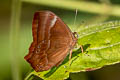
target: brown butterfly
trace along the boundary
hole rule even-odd
[[[39,11],[34,14],[34,16],[32,26],[33,41],[29,49],[29,54],[27,54],[24,58],[30,63],[34,70],[38,72],[39,71],[43,71],[51,69],[53,66],[57,66],[61,64],[68,54],[69,52],[72,53],[71,51],[76,43],[77,39],[75,36],[63,21],[57,16],[52,12],[50,11]]]

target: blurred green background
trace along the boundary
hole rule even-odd
[[[0,80],[23,80],[31,68],[29,64],[24,60],[24,56],[28,53],[28,49],[32,41],[32,21],[33,15],[35,11],[44,10],[48,10],[52,11],[62,19],[72,30],[73,31],[77,31],[78,28],[82,28],[79,26],[83,25],[83,26],[100,23],[108,21],[120,20],[120,0],[0,0],[0,55],[1,53],[0,60]],[[95,71],[70,74],[70,78],[67,80],[120,80],[120,64],[116,64],[116,65],[107,66],[101,69]],[[75,12],[76,8],[78,11],[76,22],[75,26],[74,24],[75,16]]]

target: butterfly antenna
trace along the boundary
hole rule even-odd
[[[74,27],[75,25],[77,16],[77,12],[78,12],[76,8],[75,13],[74,23]]]

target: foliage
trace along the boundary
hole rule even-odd
[[[69,60],[67,55],[67,57],[64,61],[59,67],[55,67],[48,71],[39,72],[31,71],[27,78],[24,80],[29,80],[29,78],[31,75],[35,75],[43,79],[48,80],[61,80],[65,79],[69,77],[69,73],[74,73],[84,71],[88,71],[95,70],[107,65],[111,65],[120,62],[120,36],[119,38],[120,32],[120,22],[118,21],[111,21],[113,22],[109,22],[97,25],[90,26],[86,26],[84,29],[80,30],[79,30],[78,34],[81,36],[78,39],[78,43],[77,49],[74,49],[74,50],[72,57],[70,66],[69,64]],[[79,48],[78,47],[82,44],[84,49],[84,53],[81,53],[81,49]]]

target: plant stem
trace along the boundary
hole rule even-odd
[[[10,54],[11,58],[10,56],[11,60],[11,68],[13,80],[21,80],[20,68],[19,64],[20,66],[19,59],[19,34],[20,22],[21,8],[21,1],[19,0],[12,0],[11,16],[10,31],[10,41],[9,39],[10,43]]]

